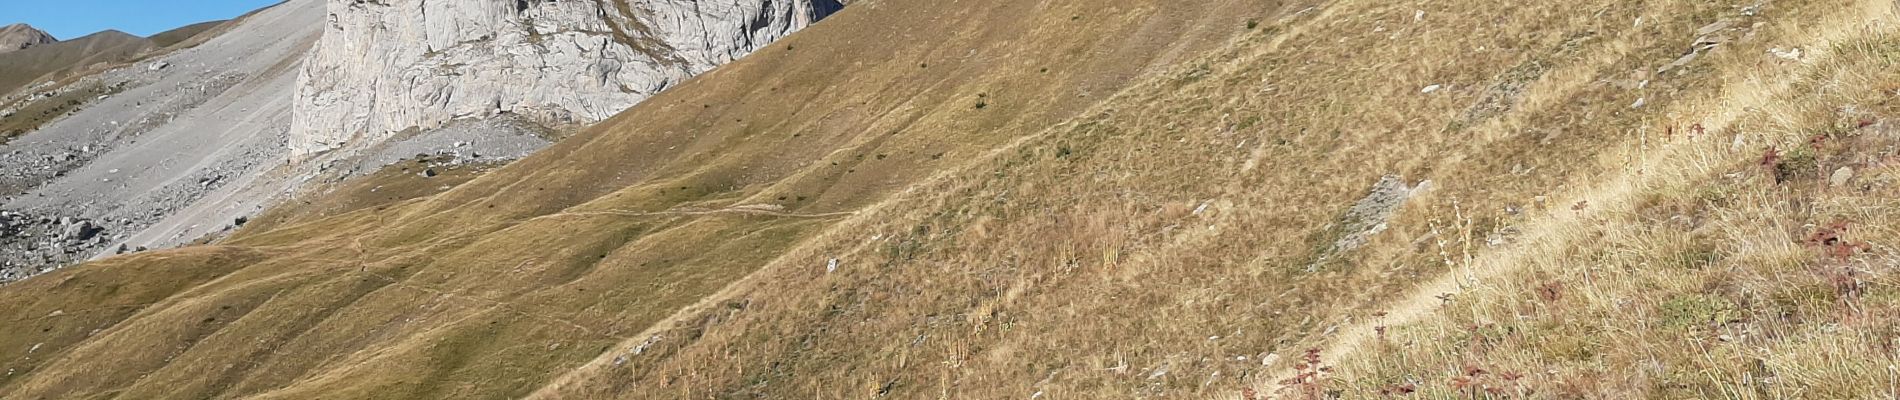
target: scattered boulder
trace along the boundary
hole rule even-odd
[[[1786,49],[1776,47],[1768,50],[1769,53],[1774,56],[1783,59],[1793,61],[1803,61],[1805,57],[1803,50],[1799,47]]]
[[[80,220],[67,223],[63,223],[64,229],[62,233],[62,237],[69,241],[83,241],[88,240],[94,237],[104,230],[88,221]]]
[[[1697,37],[1690,45],[1688,50],[1676,60],[1659,68],[1656,73],[1660,74],[1679,69],[1688,65],[1704,54],[1733,40],[1728,34],[1732,30],[1743,29],[1736,27],[1738,20],[1725,18],[1699,28],[1695,33]]]
[[[1354,250],[1367,244],[1372,237],[1386,230],[1390,219],[1414,195],[1425,192],[1432,186],[1430,181],[1423,181],[1415,185],[1408,185],[1404,179],[1393,175],[1386,175],[1374,184],[1367,196],[1355,203],[1334,225],[1335,232],[1339,233],[1331,246],[1316,258],[1305,270],[1311,272],[1316,271],[1339,254]]]
[[[645,340],[639,345],[632,349],[631,353],[634,355],[640,355],[644,353],[664,338],[662,337],[664,336],[656,335]]]
[[[25,213],[12,211],[0,211],[0,283],[21,279],[51,270],[59,266],[82,261],[92,254],[108,245],[107,236],[103,234],[111,229],[104,223],[84,218],[32,216]]]
[[[1843,187],[1849,184],[1855,173],[1854,169],[1850,167],[1842,167],[1832,173],[1829,178],[1829,184],[1833,187]]]

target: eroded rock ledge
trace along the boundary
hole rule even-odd
[[[300,157],[357,143],[374,143],[407,128],[433,129],[453,119],[509,113],[525,115],[552,126],[602,120],[678,82],[754,51],[841,8],[836,0],[493,0],[467,1],[385,0],[329,0],[325,31],[300,73],[290,145],[294,156]]]

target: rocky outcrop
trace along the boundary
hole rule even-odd
[[[57,65],[117,65],[56,83],[40,83],[0,99],[0,114],[36,115],[32,106],[56,100],[68,105],[1,147],[0,173],[0,278],[0,284],[91,258],[148,248],[163,249],[221,235],[273,204],[348,177],[362,175],[414,155],[491,164],[519,158],[550,144],[537,126],[602,120],[673,84],[753,51],[840,8],[841,3],[823,0],[469,0],[449,2],[412,0],[289,0],[220,27],[199,45],[158,48],[142,37],[125,47],[141,59],[90,57]],[[0,71],[26,71],[6,62],[41,53],[91,54],[66,47],[104,47],[121,34],[109,32],[0,56]],[[389,132],[419,128],[397,140],[385,140]],[[5,91],[8,75],[0,72],[0,93]],[[26,76],[18,82],[47,82]]]
[[[343,147],[347,143],[374,143],[406,128],[436,128],[453,119],[514,113],[551,125],[592,122],[606,118],[674,84],[757,49],[837,10],[842,4],[834,0],[492,0],[446,2],[416,0],[329,0],[323,36],[302,69],[296,97],[290,147],[298,158]]]
[[[1433,185],[1431,181],[1422,181],[1415,185],[1407,184],[1403,178],[1393,175],[1386,175],[1374,184],[1367,195],[1353,205],[1331,228],[1337,236],[1332,246],[1320,253],[1318,258],[1307,266],[1307,272],[1318,271],[1340,255],[1357,249],[1368,244],[1373,237],[1385,231],[1394,216],[1412,197],[1430,190]]]
[[[21,50],[35,46],[57,42],[56,38],[44,32],[25,24],[12,24],[0,28],[0,53],[4,53]]]

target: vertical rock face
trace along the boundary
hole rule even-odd
[[[391,133],[414,127],[435,128],[453,119],[515,113],[549,124],[593,122],[610,116],[671,85],[756,50],[840,8],[836,0],[329,0],[323,35],[300,74],[289,146],[297,158],[341,147],[348,143],[380,141]]]
[[[56,38],[44,32],[25,24],[12,24],[0,28],[0,54],[24,49],[39,45],[57,42]]]

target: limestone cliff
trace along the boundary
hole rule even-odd
[[[296,94],[290,149],[298,157],[341,147],[348,142],[376,142],[395,132],[414,127],[435,128],[453,119],[517,113],[548,124],[583,123],[604,119],[680,81],[751,52],[840,8],[836,0],[479,0],[457,1],[392,0],[330,0],[323,36],[304,65]]]

